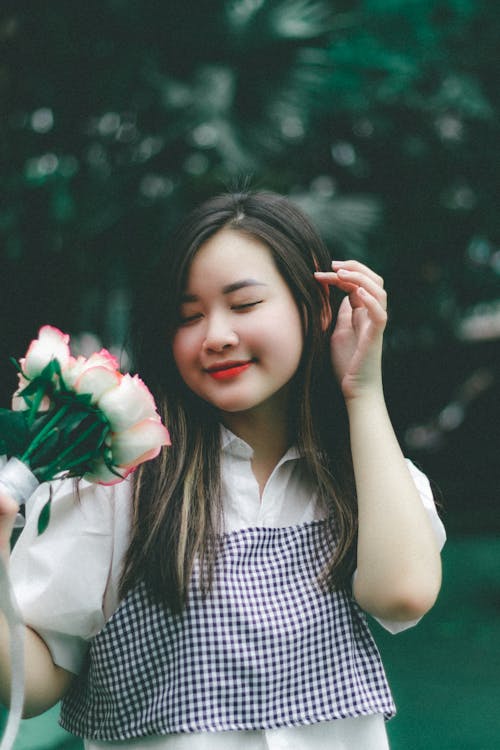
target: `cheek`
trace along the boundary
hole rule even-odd
[[[181,374],[189,362],[192,357],[192,353],[193,345],[190,337],[187,331],[182,330],[175,335],[172,341],[172,355],[177,368]]]
[[[274,359],[286,366],[291,367],[298,364],[301,358],[304,344],[304,337],[300,317],[298,311],[287,311],[287,315],[278,315],[269,320],[267,320],[261,331],[261,340],[266,342],[266,350],[272,353]]]

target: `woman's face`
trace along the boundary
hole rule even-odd
[[[180,375],[191,390],[223,413],[248,412],[259,408],[286,404],[287,387],[297,370],[303,350],[303,331],[299,312],[289,288],[275,265],[269,247],[256,239],[234,230],[222,229],[201,246],[193,259],[181,300],[180,321],[173,338],[173,354]]]

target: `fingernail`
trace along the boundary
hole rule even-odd
[[[343,276],[349,276],[351,272],[349,270],[345,269],[341,269],[338,271],[338,275]]]

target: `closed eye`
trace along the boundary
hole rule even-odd
[[[244,311],[250,308],[254,307],[263,302],[263,300],[257,300],[257,301],[236,305],[232,305],[232,309],[238,311]]]
[[[178,325],[181,326],[186,326],[195,323],[203,317],[203,314],[199,312],[191,315],[179,316]],[[259,304],[265,300],[256,300],[256,301],[234,305],[231,306],[231,309],[238,312],[244,312],[248,311]]]
[[[188,325],[195,322],[201,318],[201,313],[197,313],[189,316],[180,316],[179,319],[179,325],[183,326]]]

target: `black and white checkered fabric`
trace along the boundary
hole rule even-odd
[[[326,525],[321,520],[297,526],[281,528],[250,528],[227,534],[216,566],[214,587],[210,596],[202,598],[195,571],[187,609],[179,616],[151,602],[143,584],[130,593],[90,647],[87,668],[62,703],[61,724],[77,735],[98,740],[123,740],[140,736],[187,732],[263,729],[305,725],[325,720],[381,713],[388,718],[396,712],[380,659],[363,614],[347,592],[324,593],[316,582],[326,555]]]

